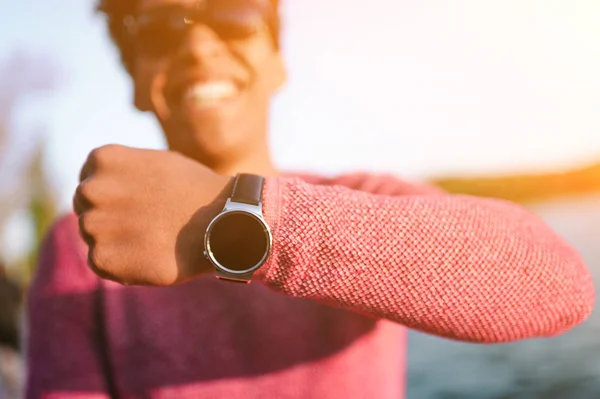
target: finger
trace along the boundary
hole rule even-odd
[[[79,187],[79,186],[76,189],[72,199],[72,204],[73,210],[79,217],[84,212],[89,209],[88,203],[84,199],[81,194]]]
[[[79,181],[82,182],[92,174],[95,170],[97,166],[98,149],[94,149],[89,153],[87,158],[84,164],[81,169],[79,177]]]
[[[94,247],[95,242],[92,235],[89,232],[87,228],[86,220],[89,216],[89,214],[83,213],[79,215],[78,220],[79,232],[81,237],[88,246],[90,249]]]
[[[88,252],[88,266],[92,271],[95,274],[99,277],[106,280],[116,281],[113,276],[108,273],[102,269],[97,265],[97,253],[95,245],[90,245]]]
[[[82,181],[77,187],[74,194],[72,202],[74,212],[78,215],[80,215],[86,211],[92,209],[92,203],[87,197],[84,193],[84,186],[87,184],[86,181]]]
[[[75,214],[79,216],[85,211],[85,210],[78,197],[77,191],[76,191],[72,198],[72,209]]]
[[[91,175],[92,170],[92,166],[89,161],[87,161],[85,162],[81,169],[79,176],[79,182],[83,182],[89,175]]]

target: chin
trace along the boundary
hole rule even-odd
[[[195,160],[211,168],[228,163],[247,147],[242,140],[233,140],[233,138],[226,138],[220,135],[208,135],[205,134],[196,136],[188,137],[183,140],[169,140],[169,148],[174,151],[178,152],[187,157]]]
[[[161,123],[169,148],[210,167],[220,167],[231,164],[238,158],[242,158],[264,140],[261,130],[261,125],[251,118],[237,118],[231,119],[214,117],[209,119],[205,114],[203,118],[189,118],[185,120],[174,118]]]

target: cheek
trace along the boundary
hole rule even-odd
[[[261,60],[257,78],[260,82],[259,84],[263,92],[269,97],[279,91],[285,80],[285,76],[280,58],[275,54],[270,54]]]
[[[141,111],[156,111],[157,107],[156,100],[156,93],[162,92],[162,87],[164,86],[165,74],[160,71],[164,71],[164,63],[154,62],[139,62],[134,69],[134,73],[132,74],[134,87],[134,102],[136,107]]]
[[[272,55],[269,62],[269,73],[270,79],[269,84],[269,88],[272,94],[279,91],[285,84],[287,77],[283,59],[280,53],[275,53],[277,54]]]
[[[268,36],[249,43],[247,42],[239,46],[232,46],[231,50],[236,54],[237,58],[241,59],[251,74],[255,84],[258,86],[257,89],[271,93],[277,90],[282,82],[282,72],[280,55],[273,47]]]

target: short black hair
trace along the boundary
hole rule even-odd
[[[109,33],[113,41],[118,48],[121,56],[121,60],[127,70],[131,72],[133,60],[133,50],[127,36],[127,29],[124,23],[126,17],[135,13],[138,6],[138,0],[99,0],[96,8],[99,12],[103,13],[106,17]],[[270,0],[273,6],[274,14],[274,18],[268,22],[269,28],[276,47],[279,48],[280,44],[280,34],[281,24],[279,14],[279,10],[280,0]]]

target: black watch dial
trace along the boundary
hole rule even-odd
[[[222,214],[212,227],[207,238],[207,248],[209,252],[220,266],[231,271],[247,271],[261,264],[268,253],[270,244],[270,236],[265,226],[258,218],[247,212],[233,212]]]

